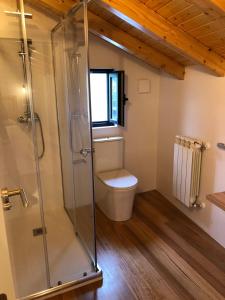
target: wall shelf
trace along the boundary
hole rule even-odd
[[[225,192],[218,192],[220,193],[216,193],[207,195],[207,199],[214,204],[219,207],[223,210],[225,211]]]

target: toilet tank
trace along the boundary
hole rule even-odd
[[[94,172],[97,173],[105,171],[114,170],[123,168],[123,158],[124,138],[122,137],[106,137],[102,138],[98,138],[93,140],[94,148],[95,149],[94,156]]]

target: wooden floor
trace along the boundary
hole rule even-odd
[[[92,290],[85,288],[61,296],[55,297],[54,300],[72,300],[76,299],[87,300],[127,300],[140,299],[144,300],[153,299],[196,299],[200,300],[215,299],[225,299],[225,250],[178,210],[156,191],[140,194],[136,198],[134,214],[132,219],[124,223],[111,222],[97,209],[97,227],[98,261],[104,273],[103,287]]]

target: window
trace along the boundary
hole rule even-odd
[[[90,69],[90,86],[91,98],[92,120],[92,126],[94,127],[119,125],[124,126],[124,106],[127,99],[124,93],[124,71],[115,71],[111,69]]]

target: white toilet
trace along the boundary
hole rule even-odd
[[[95,194],[96,202],[98,206],[108,218],[114,221],[124,221],[130,219],[132,215],[133,205],[138,179],[123,168],[123,161],[124,139],[123,137],[109,137],[105,138],[94,139],[94,146],[95,150],[94,157],[95,183]]]

